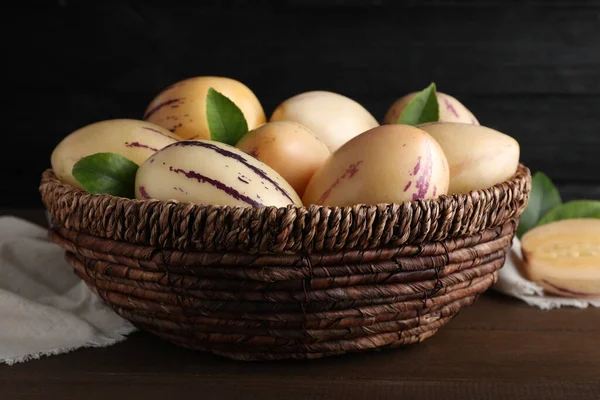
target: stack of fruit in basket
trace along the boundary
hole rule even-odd
[[[354,100],[336,93],[321,91],[306,92],[287,99],[276,108],[267,122],[261,103],[250,89],[238,81],[219,77],[195,77],[173,84],[155,97],[148,106],[143,120],[111,120],[91,124],[70,134],[57,146],[52,155],[52,168],[60,181],[94,194],[102,193],[145,200],[174,200],[189,203],[247,207],[324,205],[329,206],[349,206],[360,204],[399,203],[488,188],[509,179],[518,169],[520,145],[510,136],[481,125],[475,116],[454,97],[437,92],[434,83],[421,92],[408,94],[392,104],[381,125],[367,110]],[[591,201],[561,206],[543,191],[543,177],[534,178],[532,198],[520,227],[528,277],[554,293],[566,296],[600,295],[600,219],[599,202]]]

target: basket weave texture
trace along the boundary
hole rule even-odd
[[[360,205],[350,207],[298,206],[257,208],[205,206],[174,202],[130,200],[107,195],[93,195],[59,182],[51,170],[44,171],[40,188],[44,204],[53,218],[50,238],[66,250],[66,258],[79,276],[119,314],[139,327],[180,345],[242,360],[267,360],[297,358],[314,358],[415,343],[429,337],[494,283],[511,244],[520,214],[527,203],[531,182],[529,169],[521,165],[511,180],[480,191],[398,204]]]

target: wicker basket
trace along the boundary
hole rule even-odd
[[[241,360],[313,358],[409,344],[425,340],[493,284],[509,248],[520,214],[527,202],[530,185],[530,171],[521,165],[513,179],[488,189],[464,195],[443,196],[438,199],[375,206],[329,207],[246,208],[192,205],[187,203],[131,200],[105,195],[93,195],[59,182],[50,169],[43,173],[40,191],[53,220],[49,237],[67,251],[66,257],[78,275],[119,314],[143,329],[177,344]]]

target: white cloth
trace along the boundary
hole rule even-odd
[[[530,305],[546,310],[563,307],[570,307],[585,308],[589,306],[600,307],[600,299],[572,298],[562,297],[545,294],[542,287],[535,283],[527,280],[520,273],[517,265],[522,262],[522,257],[520,240],[515,237],[511,251],[508,255],[504,267],[500,270],[498,282],[494,285],[494,289],[506,295],[514,297],[523,301]]]
[[[126,335],[136,330],[131,324],[117,315],[75,275],[71,267],[64,259],[64,250],[47,240],[47,230],[18,218],[10,217],[0,217],[0,363],[11,364],[37,358],[41,356],[64,353],[82,347],[101,347],[111,345],[125,339]]]

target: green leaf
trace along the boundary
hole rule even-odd
[[[526,232],[536,226],[541,217],[545,215],[549,211],[563,202],[557,189],[549,178],[543,172],[536,172],[532,178],[532,186],[529,201],[523,213],[521,214],[519,226],[517,232],[517,237],[521,237]]]
[[[565,219],[590,218],[600,219],[600,201],[594,200],[574,200],[558,206],[554,208],[544,215],[536,225],[538,226]]]
[[[231,145],[235,145],[248,131],[248,125],[243,113],[238,106],[228,98],[212,88],[209,88],[206,100],[206,110],[207,120],[211,138],[213,140]]]
[[[439,106],[436,95],[436,87],[435,83],[431,83],[428,87],[423,90],[412,99],[404,109],[397,122],[399,124],[404,124],[414,126],[425,123],[439,121]]]
[[[96,194],[110,194],[116,196],[130,198],[134,198],[135,181],[138,165],[120,154],[112,153],[97,153],[80,159],[74,166],[72,172],[74,177],[89,193]]]

